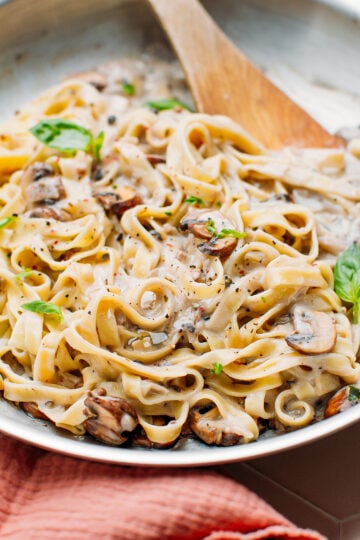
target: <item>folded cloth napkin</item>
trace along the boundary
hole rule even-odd
[[[0,435],[0,538],[14,540],[167,540],[251,540],[278,539],[319,540],[324,538],[316,532],[297,528],[249,490],[233,481],[207,469],[177,469],[131,468],[88,462],[47,452],[4,437]]]

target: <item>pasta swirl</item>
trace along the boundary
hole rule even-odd
[[[0,151],[0,383],[5,399],[27,407],[30,402],[40,416],[75,434],[91,433],[104,442],[120,444],[130,437],[133,443],[166,448],[189,430],[208,444],[234,444],[254,441],[264,429],[288,430],[307,425],[318,416],[319,403],[343,385],[356,383],[360,377],[357,334],[334,290],[333,265],[346,240],[330,216],[336,214],[350,230],[360,199],[360,186],[348,175],[343,151],[299,153],[290,149],[276,153],[268,152],[229,118],[188,112],[180,107],[158,113],[145,107],[131,107],[126,97],[95,88],[89,81],[73,78],[45,92],[1,128]],[[104,140],[96,157],[91,146],[67,151],[37,141],[29,129],[50,118],[69,122]],[[301,343],[299,328],[306,323],[318,328]],[[355,156],[347,156],[348,161],[360,168]]]

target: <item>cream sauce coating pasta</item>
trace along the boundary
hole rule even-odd
[[[229,118],[189,112],[181,107],[158,112],[143,104],[149,97],[171,97],[168,80],[176,78],[171,68],[160,65],[140,77],[138,64],[127,63],[125,67],[98,70],[105,84],[74,77],[46,91],[0,128],[0,360],[1,388],[4,398],[18,404],[31,404],[55,425],[77,434],[85,434],[87,415],[84,403],[90,392],[124,400],[136,411],[137,428],[150,444],[169,445],[190,428],[209,445],[255,441],[263,429],[287,430],[304,426],[318,418],[319,403],[346,383],[356,383],[360,377],[357,332],[335,292],[332,270],[336,256],[359,236],[360,164],[357,156],[341,150],[321,150],[268,152]],[[105,137],[98,160],[90,151],[62,152],[40,143],[28,129],[48,118],[63,118]],[[335,334],[329,350],[302,351],[294,344],[296,307],[315,318],[322,313]],[[25,309],[22,305],[38,300],[60,307],[63,319]],[[124,69],[135,86],[135,97],[124,95],[118,80]],[[44,193],[29,190],[37,181]],[[2,220],[11,216],[16,218],[2,226]]]

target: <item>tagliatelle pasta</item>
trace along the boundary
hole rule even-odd
[[[355,384],[360,378],[357,325],[353,325],[334,290],[333,268],[335,257],[357,238],[360,194],[360,163],[354,155],[338,150],[268,152],[229,118],[189,112],[181,106],[159,112],[141,105],[141,91],[129,84],[124,96],[106,81],[99,85],[100,71],[95,82],[75,77],[45,92],[0,129],[0,363],[1,387],[5,398],[75,434],[90,433],[106,443],[119,444],[128,440],[149,446],[168,446],[190,431],[209,444],[231,444],[254,441],[263,429],[285,430],[304,426],[321,417],[321,403],[345,384]],[[60,119],[88,129],[93,138],[84,150],[57,149],[36,139],[30,129],[47,119]]]

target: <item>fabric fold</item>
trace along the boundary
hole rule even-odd
[[[243,486],[208,469],[178,469],[132,468],[84,461],[47,452],[1,436],[0,468],[0,538],[10,540],[36,539],[41,540],[118,540],[259,540],[270,539],[325,540],[316,532],[297,528],[256,495]]]

